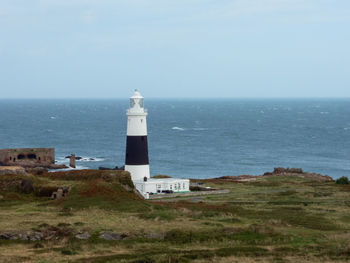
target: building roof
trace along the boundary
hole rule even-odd
[[[134,183],[176,183],[180,182],[189,181],[189,179],[172,178],[148,178],[147,181],[141,180],[135,180]]]

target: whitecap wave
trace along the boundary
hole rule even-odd
[[[58,169],[49,170],[49,172],[65,171],[76,170],[78,170],[91,169],[91,168],[84,166],[77,165],[76,168],[69,167],[67,168],[56,170]]]
[[[50,119],[56,119],[56,117],[55,116],[51,116]]]
[[[101,157],[81,157],[81,159],[77,159],[76,162],[98,162],[105,161],[105,158]],[[65,164],[69,162],[69,158],[63,157],[65,156],[59,156],[61,157],[56,157],[56,161],[57,163],[61,163]],[[79,157],[81,156],[77,156],[75,157]]]
[[[208,128],[194,128],[191,130],[198,131],[205,131],[210,129]]]
[[[105,160],[104,158],[100,157],[82,157],[82,159],[76,161],[87,162],[100,162]]]
[[[59,164],[63,163],[67,163],[68,161],[69,160],[64,157],[56,157],[55,162],[57,163],[61,163]]]
[[[76,168],[70,168],[73,169],[79,170],[86,169],[91,169],[91,168],[84,166],[77,165]]]
[[[186,129],[179,127],[174,126],[176,127],[172,127],[172,130],[176,130],[183,131]]]

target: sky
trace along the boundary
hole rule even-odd
[[[146,97],[159,98],[257,98],[350,97],[350,0],[344,0],[58,0],[0,0],[0,98],[128,98],[136,88]]]

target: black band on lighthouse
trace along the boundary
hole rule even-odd
[[[148,147],[147,136],[127,136],[126,149],[126,155],[125,164],[128,165],[147,165],[149,164],[148,151]]]

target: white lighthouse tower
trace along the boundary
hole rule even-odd
[[[144,108],[144,99],[136,89],[130,100],[130,107],[127,111],[128,120],[127,125],[126,155],[125,158],[125,170],[129,172],[136,189],[148,200],[150,194],[154,195],[159,194],[174,193],[189,192],[189,179],[165,178],[160,179],[154,178],[150,178],[149,160],[148,153],[147,128],[146,118],[147,112]]]
[[[144,108],[144,99],[136,89],[134,93],[130,100],[130,107],[127,111],[128,120],[127,123],[127,134],[126,147],[125,166],[125,170],[130,172],[132,181],[144,181],[150,178],[150,174],[148,153],[147,130],[147,124],[146,120],[147,112]]]

